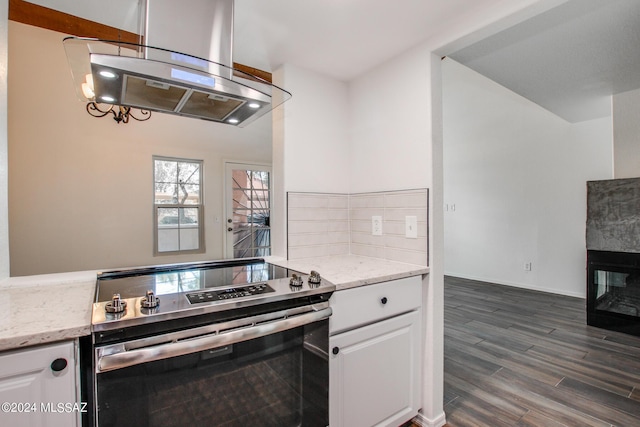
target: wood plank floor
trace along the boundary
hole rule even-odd
[[[586,326],[585,300],[446,276],[445,283],[444,392],[448,427],[485,426],[497,427],[502,426],[640,426],[640,338]]]

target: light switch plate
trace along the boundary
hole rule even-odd
[[[415,216],[406,216],[405,219],[405,226],[406,224],[405,234],[407,238],[417,238],[417,217]]]

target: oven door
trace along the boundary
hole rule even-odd
[[[102,346],[95,348],[95,374],[96,424],[101,427],[130,425],[155,427],[168,426],[241,426],[254,425],[279,427],[294,426],[328,426],[328,317],[332,314],[327,302],[316,305],[292,309]]]

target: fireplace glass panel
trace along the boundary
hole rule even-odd
[[[599,310],[634,316],[639,316],[640,300],[640,278],[636,275],[629,273],[599,270],[595,270],[594,284],[596,285],[596,309]]]
[[[588,267],[587,284],[587,323],[592,326],[614,330],[640,336],[640,253],[627,253],[589,250],[587,254]]]

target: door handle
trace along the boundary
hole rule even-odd
[[[65,369],[66,368],[68,363],[66,359],[62,358],[58,358],[53,361],[50,366],[51,370],[55,372],[59,372]]]

